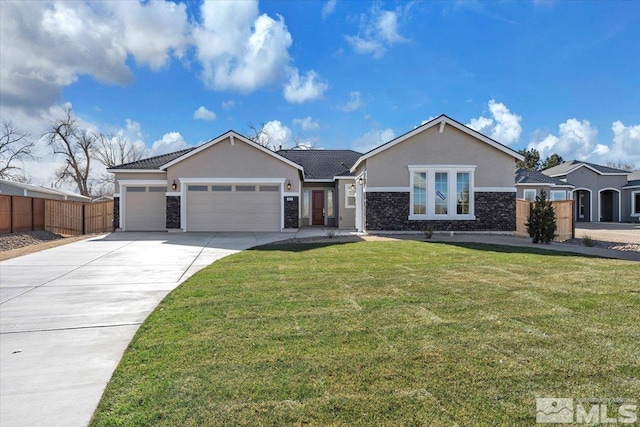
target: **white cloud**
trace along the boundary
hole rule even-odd
[[[277,120],[273,120],[264,124],[263,128],[263,132],[259,137],[259,143],[274,150],[276,150],[287,147],[292,138],[292,134],[291,129]]]
[[[621,121],[616,121],[612,123],[613,143],[609,155],[612,160],[616,161],[621,160],[621,161],[634,163],[636,168],[640,168],[640,124],[636,125],[625,126]]]
[[[554,153],[561,155],[565,159],[575,159],[583,161],[588,160],[594,153],[596,149],[596,143],[598,132],[596,128],[592,126],[589,121],[572,118],[559,125],[558,131],[558,135],[550,134],[538,141],[533,141],[528,144],[528,148],[534,148],[539,151],[542,158]],[[602,152],[603,148],[599,147],[597,151]]]
[[[155,141],[152,146],[148,151],[147,156],[150,157],[156,156],[173,152],[188,148],[189,146],[179,132],[169,132],[165,133],[161,139]]]
[[[289,80],[284,87],[283,92],[284,98],[290,103],[298,104],[319,99],[328,88],[328,83],[322,81],[318,73],[313,70],[307,72],[306,75],[301,78],[297,69],[293,67],[290,72],[290,76]]]
[[[319,130],[320,128],[318,121],[314,120],[309,116],[306,117],[302,119],[295,119],[293,120],[293,124],[299,127],[304,131],[311,132],[315,132]]]
[[[323,20],[327,18],[329,16],[334,13],[337,2],[337,0],[329,0],[323,5],[321,13],[322,17]]]
[[[392,128],[387,128],[383,130],[377,129],[373,129],[369,131],[363,135],[359,137],[354,140],[352,145],[354,150],[362,152],[367,152],[377,147],[382,144],[387,142],[395,138],[395,134]]]
[[[398,32],[398,17],[401,12],[395,11],[383,11],[374,5],[369,16],[365,15],[361,16],[360,34],[356,35],[346,35],[345,39],[355,52],[361,54],[371,54],[375,58],[381,58],[386,53],[387,49],[394,44],[408,41]]]
[[[131,55],[136,62],[147,65],[155,70],[165,65],[172,55],[181,57],[186,47],[186,36],[189,28],[185,5],[168,1],[140,2],[40,2],[3,2],[0,18],[0,40],[2,44],[2,66],[0,70],[0,95],[3,114],[14,113],[18,110],[25,110],[33,114],[43,111],[60,100],[63,88],[73,83],[82,75],[88,75],[100,82],[127,84],[133,80],[133,75],[125,61]]]
[[[513,113],[503,104],[499,103],[492,99],[488,102],[488,107],[491,114],[491,118],[483,117],[482,116],[471,120],[467,126],[490,137],[495,140],[503,144],[508,145],[518,141],[522,130],[520,123],[523,117]]]
[[[361,99],[361,95],[359,91],[352,91],[349,95],[349,101],[345,104],[337,108],[344,112],[352,112],[358,110],[362,105]]]
[[[290,62],[288,50],[292,43],[292,38],[286,27],[283,17],[279,16],[274,19],[265,14],[260,15],[257,1],[228,2],[203,2],[201,7],[202,23],[194,29],[193,36],[197,51],[197,56],[202,66],[202,80],[207,87],[219,90],[235,90],[245,93],[253,92],[258,88],[278,81],[283,78]]]
[[[216,114],[203,106],[201,106],[194,112],[193,117],[195,119],[208,121],[212,121],[216,119]]]
[[[235,107],[238,103],[234,100],[226,100],[221,103],[221,108],[225,110],[230,110]]]

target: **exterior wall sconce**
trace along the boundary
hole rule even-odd
[[[356,188],[355,184],[351,184],[350,189],[351,191],[355,191],[356,189]]]
[[[174,179],[172,184],[171,187],[173,191],[176,191],[177,189],[177,184],[175,179]]]
[[[291,190],[291,184],[289,180],[286,185],[287,190]]]
[[[363,185],[364,183],[364,179],[361,175],[358,179],[358,181],[357,181],[359,185]]]

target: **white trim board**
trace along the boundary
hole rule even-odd
[[[514,187],[475,187],[473,188],[474,192],[515,192],[518,190]]]
[[[364,192],[410,192],[410,187],[406,186],[408,187],[366,187],[364,188]]]

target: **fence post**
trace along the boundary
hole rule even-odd
[[[10,195],[10,233],[14,233],[13,214],[14,209],[13,202],[14,197]]]
[[[85,204],[83,201],[82,206],[82,235],[86,234],[86,215]]]

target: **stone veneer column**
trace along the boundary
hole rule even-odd
[[[181,196],[166,196],[166,229],[179,229],[181,226],[181,217],[180,213],[181,209]]]
[[[299,196],[284,196],[284,228],[299,228]]]
[[[121,228],[119,223],[120,219],[119,213],[121,212],[119,210],[120,206],[119,201],[119,197],[114,197],[113,202],[113,228],[114,232],[117,228]]]

